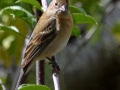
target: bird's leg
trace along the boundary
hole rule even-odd
[[[52,67],[52,73],[55,73],[57,76],[59,73],[60,69],[55,60],[55,56],[53,56],[50,58],[47,57],[47,58],[50,62],[49,63]]]

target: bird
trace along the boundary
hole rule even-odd
[[[50,58],[58,53],[66,46],[71,35],[72,30],[73,22],[72,16],[69,10],[68,9],[68,0],[52,0],[47,9],[41,16],[36,25],[34,29],[30,39],[26,47],[22,62],[21,61],[21,66],[19,75],[15,90],[17,90],[17,89],[21,83],[21,82],[23,78],[30,70],[34,64],[37,60],[42,60],[47,58],[50,59]]]

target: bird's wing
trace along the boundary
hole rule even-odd
[[[24,57],[24,61],[22,63],[22,67],[25,67],[30,61],[31,63],[32,58],[33,60],[35,56],[36,57],[38,54],[42,53],[42,52],[47,46],[55,37],[57,32],[56,27],[56,19],[55,18],[51,20],[50,20],[49,24],[46,26],[44,30],[41,30],[39,34],[35,35],[34,34],[32,35],[27,47],[26,48],[25,54]]]

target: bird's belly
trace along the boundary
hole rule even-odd
[[[51,46],[50,51],[52,52],[50,56],[51,56],[55,55],[63,49],[66,45],[68,41],[68,40],[64,41],[58,41],[57,43],[53,43],[53,46]]]
[[[61,23],[60,25],[62,26],[60,27],[64,27],[64,30],[60,29],[57,30],[59,30],[56,35],[56,36],[50,43],[50,45],[49,43],[47,47],[46,45],[46,47],[43,51],[42,53],[39,53],[41,54],[37,56],[39,56],[38,59],[43,59],[47,57],[49,57],[49,58],[55,55],[63,49],[66,45],[68,41],[71,34],[71,32],[72,26],[69,25],[65,23]]]
[[[42,55],[38,55],[39,57],[37,58],[42,59],[43,59],[47,57],[51,57],[55,55],[63,49],[66,45],[68,41],[68,39],[64,40],[65,39],[54,39],[45,49],[41,54]]]

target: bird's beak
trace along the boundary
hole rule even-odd
[[[60,9],[62,11],[66,11],[67,9],[67,4],[65,4],[61,6]]]

